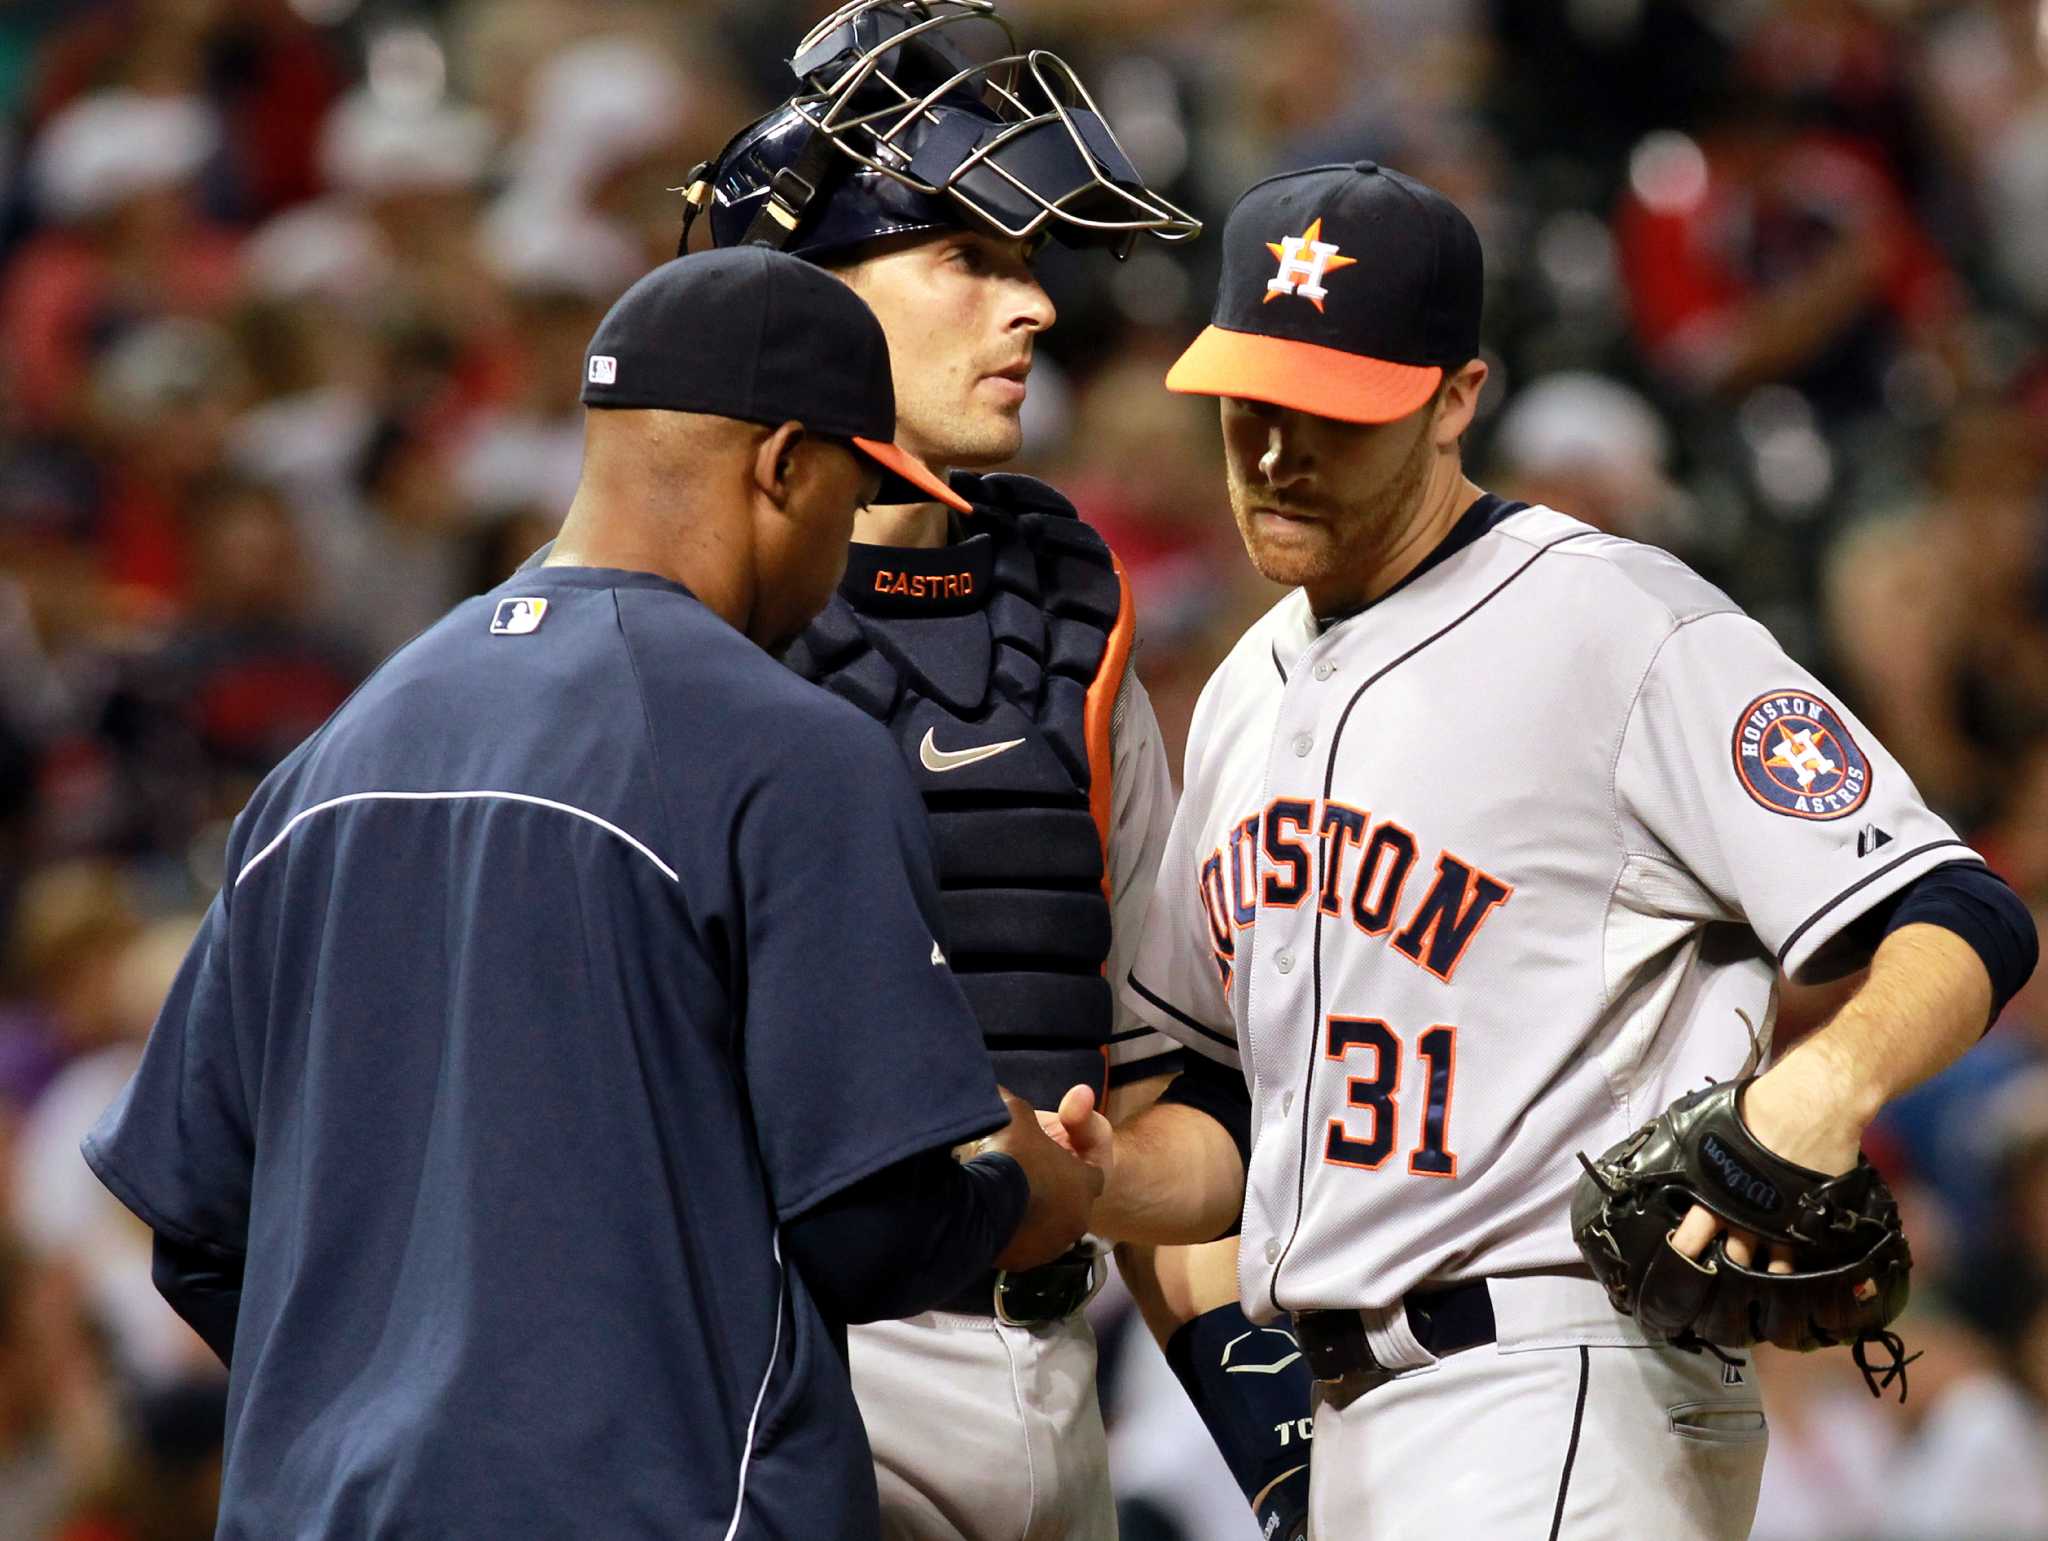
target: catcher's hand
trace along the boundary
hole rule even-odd
[[[1738,1111],[1745,1078],[1688,1095],[1594,1161],[1587,1160],[1571,1206],[1575,1240],[1618,1311],[1633,1316],[1653,1340],[1726,1349],[1763,1341],[1798,1351],[1851,1343],[1874,1393],[1904,1373],[1901,1345],[1886,1329],[1906,1304],[1911,1261],[1894,1197],[1867,1159],[1836,1178],[1779,1158],[1753,1138]],[[1728,1229],[1694,1258],[1673,1245],[1674,1234],[1696,1204],[1718,1216]],[[1751,1233],[1771,1249],[1771,1268],[1756,1267],[1754,1251],[1737,1232]],[[1872,1341],[1892,1354],[1881,1378],[1864,1357]]]

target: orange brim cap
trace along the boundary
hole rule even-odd
[[[917,459],[894,444],[856,436],[850,441],[885,471],[883,488],[877,499],[878,504],[912,501],[936,500],[963,514],[973,513],[972,505]],[[890,477],[922,496],[914,499],[905,498],[902,486],[891,484]]]
[[[1165,386],[1173,392],[1256,400],[1346,422],[1383,423],[1405,417],[1427,403],[1444,377],[1441,367],[1405,365],[1289,338],[1231,330],[1211,324],[1196,338],[1166,374]]]

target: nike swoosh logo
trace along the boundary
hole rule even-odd
[[[935,743],[935,729],[928,729],[919,747],[919,759],[924,768],[935,773],[944,773],[960,769],[996,756],[1025,742],[1023,738],[951,751],[940,750]]]

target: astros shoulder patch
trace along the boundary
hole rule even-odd
[[[1835,708],[1804,690],[1782,690],[1761,695],[1743,710],[1734,730],[1732,747],[1735,770],[1749,796],[1768,810],[1789,816],[1828,821],[1848,815],[1865,801],[1870,787],[1870,765]]]

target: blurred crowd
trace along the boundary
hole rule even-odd
[[[76,1139],[120,1087],[219,872],[226,825],[257,780],[389,652],[459,597],[495,583],[552,532],[577,477],[581,349],[614,295],[674,248],[686,172],[791,88],[783,57],[824,0],[11,0],[0,15],[0,1537],[167,1541],[210,1535],[224,1390],[211,1357],[152,1294],[146,1234],[85,1173]],[[1841,692],[1943,810],[2048,920],[2048,7],[2038,0],[1008,0],[1019,32],[1074,62],[1149,179],[1215,224],[1251,180],[1286,167],[1371,156],[1441,186],[1473,216],[1487,248],[1489,389],[1467,453],[1483,483],[1672,549],[1730,591]],[[1917,1264],[1909,1403],[1875,1405],[1840,1353],[1767,1366],[1773,1442],[1758,1536],[2048,1537],[2048,986],[2038,981],[1965,1061],[1888,1112],[1872,1147],[1907,1203]],[[1164,393],[1163,369],[1205,317],[1217,257],[1204,241],[1112,260],[1051,250],[1041,274],[1061,313],[1032,378],[1024,465],[1064,488],[1122,553],[1142,611],[1140,664],[1176,755],[1195,694],[1224,649],[1274,595],[1243,562],[1222,494],[1213,404]],[[1105,1302],[1106,1397],[1132,1541],[1249,1537],[1249,1523],[1155,1355]],[[1787,991],[1780,1042],[1824,1017],[1841,987]]]

